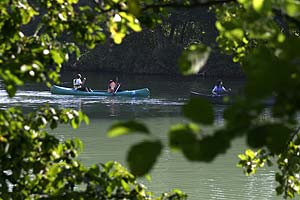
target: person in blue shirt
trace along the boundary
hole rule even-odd
[[[222,80],[218,80],[216,84],[212,90],[212,94],[215,95],[223,95],[231,91],[230,87],[229,89],[226,89],[223,85],[223,84]]]

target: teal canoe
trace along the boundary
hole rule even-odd
[[[146,97],[150,96],[150,90],[147,88],[138,89],[134,90],[125,90],[119,91],[114,94],[108,92],[104,90],[94,90],[91,92],[82,91],[71,88],[64,87],[55,85],[53,85],[50,90],[52,94],[69,95],[89,96],[118,96],[137,97]]]

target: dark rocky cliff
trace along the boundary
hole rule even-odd
[[[178,58],[185,47],[194,42],[201,42],[211,46],[213,50],[207,63],[198,75],[221,77],[242,77],[243,73],[239,64],[232,62],[231,57],[221,54],[215,41],[217,34],[215,27],[215,19],[213,13],[208,12],[208,8],[198,8],[191,10],[178,10],[172,13],[168,18],[164,20],[163,24],[156,26],[153,30],[148,28],[144,27],[142,32],[138,33],[132,33],[126,37],[122,44],[118,45],[108,42],[103,45],[98,45],[94,50],[83,50],[82,55],[77,62],[72,61],[63,67],[64,70],[89,71],[95,70],[120,72],[127,73],[168,74],[179,74],[179,68],[177,62]]]

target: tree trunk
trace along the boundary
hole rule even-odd
[[[185,32],[188,22],[184,22],[181,33],[181,36],[180,43],[184,44],[184,40]]]
[[[174,35],[176,27],[176,25],[175,24],[171,24],[171,28],[170,33],[168,39],[171,43],[174,41]]]
[[[155,30],[157,42],[157,46],[160,48],[165,46],[165,38],[163,32],[163,31],[160,25],[155,29]]]

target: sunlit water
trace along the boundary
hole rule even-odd
[[[146,139],[160,138],[164,144],[162,153],[150,174],[152,178],[150,182],[142,178],[139,180],[157,195],[169,191],[175,187],[187,193],[192,200],[205,199],[282,199],[277,197],[274,190],[276,186],[274,175],[275,168],[265,168],[261,170],[254,176],[245,177],[241,169],[236,167],[238,160],[237,154],[243,153],[246,147],[243,137],[233,141],[230,149],[224,154],[219,156],[211,163],[188,162],[182,154],[173,152],[168,148],[168,134],[169,127],[177,123],[183,123],[189,121],[182,116],[181,107],[189,100],[189,90],[208,91],[215,80],[208,80],[196,78],[178,78],[158,76],[131,76],[119,75],[124,89],[148,87],[151,92],[151,96],[147,98],[105,97],[79,97],[63,95],[52,95],[47,87],[28,84],[19,90],[14,98],[9,98],[1,85],[0,90],[0,108],[4,109],[13,106],[21,107],[24,111],[28,112],[46,104],[60,108],[67,108],[82,109],[90,118],[90,125],[82,124],[76,131],[69,126],[63,125],[52,132],[62,141],[68,138],[80,138],[84,144],[84,149],[79,158],[87,165],[98,163],[104,163],[110,160],[115,160],[126,166],[126,154],[130,147]],[[110,139],[106,136],[106,132],[113,122],[134,119],[145,123],[151,131],[151,136],[147,137],[139,134]],[[111,75],[90,74],[89,79],[90,88],[105,89],[105,80],[109,79]],[[214,107],[217,126],[223,124],[222,112],[226,106],[216,105]],[[230,88],[240,88],[241,81],[227,81]],[[67,76],[62,76],[67,81],[73,77]],[[204,127],[208,131],[212,129],[208,127]]]

